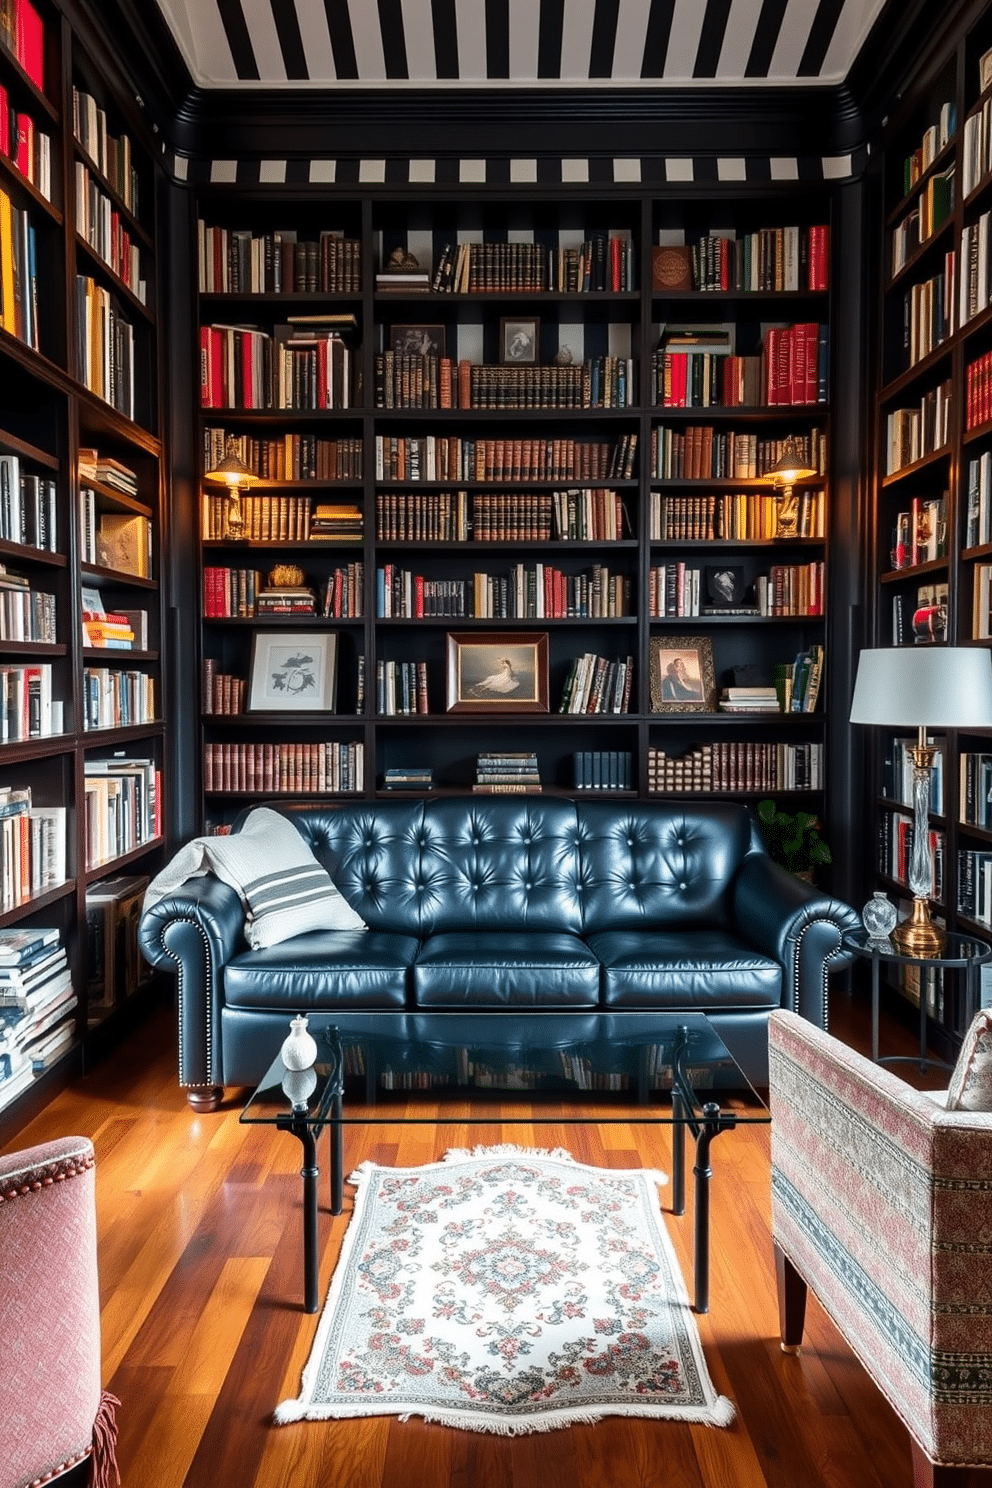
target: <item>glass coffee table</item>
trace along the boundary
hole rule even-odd
[[[329,1131],[331,1213],[340,1215],[343,1205],[343,1126],[368,1124],[483,1125],[557,1125],[644,1124],[672,1127],[672,1213],[685,1211],[685,1133],[694,1138],[694,1307],[701,1314],[709,1308],[709,1218],[710,1144],[717,1135],[742,1123],[769,1123],[771,1115],[706,1017],[694,1012],[604,1014],[482,1013],[343,1015],[325,1023],[311,1017],[310,1028],[318,1044],[318,1058],[311,1071],[289,1072],[278,1055],[243,1109],[241,1122],[271,1124],[298,1137],[303,1147],[304,1310],[318,1309],[318,1140]],[[431,1114],[416,1115],[416,1091],[430,1094]],[[519,1116],[507,1113],[506,1102],[515,1094],[527,1098]],[[454,1099],[450,1115],[443,1108],[446,1094]]]

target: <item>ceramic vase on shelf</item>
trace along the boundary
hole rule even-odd
[[[290,1031],[281,1048],[281,1056],[286,1070],[297,1071],[309,1069],[315,1062],[317,1055],[317,1044],[308,1030],[308,1018],[304,1015],[297,1015],[290,1020]]]

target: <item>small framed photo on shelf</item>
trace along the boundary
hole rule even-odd
[[[704,573],[707,606],[716,609],[737,609],[743,604],[746,587],[744,569],[742,565],[728,564],[705,566]]]
[[[539,357],[540,322],[537,317],[501,317],[500,326],[499,359],[501,365],[537,365]]]
[[[390,334],[390,349],[394,354],[403,355],[432,356],[441,359],[445,357],[446,337],[444,325],[403,324],[392,326]]]
[[[333,631],[316,631],[307,633],[258,632],[253,635],[248,701],[248,711],[309,712],[332,712],[336,704],[337,636]]]
[[[446,711],[486,713],[521,712],[547,713],[549,708],[548,659],[548,633],[479,633],[448,633],[447,640]]]
[[[651,637],[649,663],[651,710],[657,713],[680,713],[713,712],[716,708],[716,684],[711,640],[704,636]]]

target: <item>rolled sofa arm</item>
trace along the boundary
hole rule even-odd
[[[220,1035],[220,1000],[217,995],[219,975],[231,956],[244,947],[244,907],[235,891],[210,873],[191,878],[143,911],[139,927],[139,943],[143,956],[155,967],[175,971],[178,979],[177,994],[180,1085],[187,1088],[222,1085],[223,1062]]]
[[[739,934],[751,945],[782,963],[783,970],[783,1005],[823,1029],[828,1025],[828,974],[849,965],[855,957],[841,945],[845,933],[860,928],[861,920],[851,907],[804,882],[763,853],[752,853],[745,858],[732,886],[731,908]]]

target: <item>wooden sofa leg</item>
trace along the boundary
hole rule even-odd
[[[207,1113],[215,1111],[220,1107],[224,1097],[224,1087],[218,1086],[195,1087],[187,1090],[187,1103],[192,1110],[199,1114]]]
[[[970,1468],[935,1464],[929,1460],[915,1441],[911,1439],[911,1448],[914,1488],[968,1488]]]
[[[797,1352],[801,1344],[804,1330],[807,1284],[776,1241],[774,1248],[779,1309],[781,1345],[784,1352]]]

